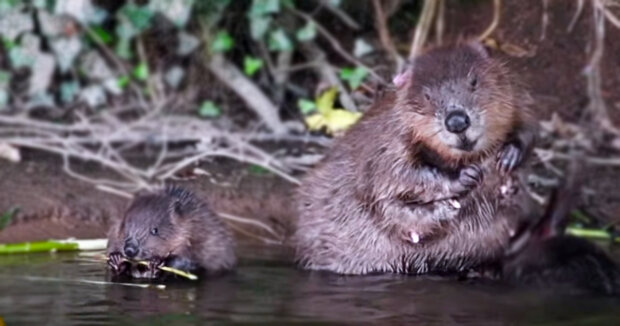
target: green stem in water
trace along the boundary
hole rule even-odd
[[[609,240],[615,242],[620,242],[620,237],[613,238],[611,234],[605,230],[595,229],[589,229],[569,227],[566,229],[566,233],[574,236],[588,238],[596,239]]]
[[[0,254],[10,254],[25,253],[44,252],[67,251],[94,250],[101,250],[106,248],[107,243],[107,239],[82,240],[70,239],[65,240],[54,240],[34,242],[0,244]]]

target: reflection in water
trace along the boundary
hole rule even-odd
[[[507,288],[496,284],[476,284],[437,279],[389,275],[346,277],[323,273],[301,271],[293,268],[277,250],[245,251],[240,256],[253,259],[243,259],[237,273],[192,283],[185,282],[168,284],[166,289],[128,287],[120,285],[87,284],[79,281],[104,281],[108,279],[103,263],[86,262],[77,254],[49,254],[0,257],[0,315],[8,325],[21,324],[42,324],[65,325],[78,324],[198,325],[205,321],[286,323],[303,321],[343,323],[420,324],[440,325],[449,324],[553,324],[569,321],[587,324],[618,324],[620,320],[620,301],[612,299],[579,297],[562,297]]]

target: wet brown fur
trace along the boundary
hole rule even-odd
[[[296,249],[296,258],[301,268],[326,270],[344,274],[364,274],[376,272],[421,273],[439,273],[465,270],[485,262],[499,259],[508,243],[530,202],[523,190],[513,196],[523,207],[504,207],[499,196],[500,186],[506,183],[506,178],[515,178],[514,171],[504,175],[497,170],[497,157],[507,143],[524,138],[524,152],[529,151],[533,135],[527,94],[514,81],[504,67],[493,59],[481,57],[477,44],[462,44],[434,49],[416,59],[406,76],[406,82],[383,96],[342,138],[337,140],[325,159],[306,176],[297,194],[298,220],[292,239]],[[486,119],[480,148],[472,152],[456,151],[438,140],[433,120],[435,113],[423,94],[424,88],[467,75],[474,71],[479,79],[479,88],[483,93],[476,103],[482,103],[478,113]],[[472,190],[457,194],[453,191],[459,184],[459,173],[473,164],[479,166],[485,180]],[[418,244],[407,243],[404,234],[411,228],[419,228],[427,236]],[[450,198],[458,198],[462,207],[456,211],[449,208],[445,200]]]
[[[190,192],[177,187],[167,187],[158,191],[139,194],[130,204],[123,218],[110,229],[109,238],[108,253],[123,253],[124,247],[127,243],[135,244],[139,250],[134,260],[147,260],[158,259],[164,261],[164,265],[186,270],[205,271],[209,273],[216,273],[232,269],[236,263],[233,238],[227,227],[207,205]],[[157,235],[151,234],[152,228],[157,228]]]

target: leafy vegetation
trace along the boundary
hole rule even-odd
[[[198,49],[205,48],[209,54],[223,54],[239,67],[246,76],[254,81],[263,80],[261,86],[271,96],[265,78],[274,74],[274,70],[288,67],[274,67],[274,57],[282,53],[303,52],[300,47],[303,43],[314,42],[320,35],[317,22],[303,18],[296,14],[299,4],[292,0],[253,0],[242,5],[228,0],[191,0],[169,1],[163,0],[102,2],[93,0],[40,0],[36,1],[0,1],[0,37],[3,45],[0,53],[8,59],[0,67],[0,110],[20,111],[34,109],[63,110],[77,107],[105,110],[117,99],[157,99],[163,89],[180,90],[193,68],[186,59],[193,57],[208,61]],[[311,129],[331,132],[345,128],[359,115],[342,109],[321,111],[317,114],[311,114],[317,107],[309,100],[299,97],[290,101],[300,104],[300,116],[307,116],[306,121]],[[369,75],[368,69],[360,66],[345,66],[336,75],[353,91],[359,88]],[[214,104],[214,99],[204,98],[195,104],[197,116],[208,118],[220,118],[222,110]],[[353,53],[359,57],[372,53],[373,47],[358,37]],[[153,48],[168,48],[166,60],[177,64],[162,64]],[[246,19],[233,25],[225,18],[232,15]],[[340,7],[340,1],[329,1],[326,6]],[[268,53],[248,49],[263,47]],[[18,89],[25,82],[27,89]]]

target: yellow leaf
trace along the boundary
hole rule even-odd
[[[334,110],[325,115],[325,117],[328,131],[332,134],[339,131],[343,131],[347,129],[358,121],[362,114],[358,112],[354,112],[343,110]]]
[[[325,114],[330,111],[334,110],[334,104],[336,96],[338,93],[337,87],[331,87],[326,91],[321,94],[316,100],[317,111],[322,114]]]
[[[305,117],[305,121],[307,125],[309,130],[316,131],[321,129],[325,124],[325,118],[320,114],[316,113]]]
[[[358,121],[362,114],[358,112],[352,112],[339,109],[337,110],[333,110],[324,115],[319,113],[314,114],[306,117],[305,120],[309,130],[317,131],[325,128],[328,134],[333,134],[347,129]]]

